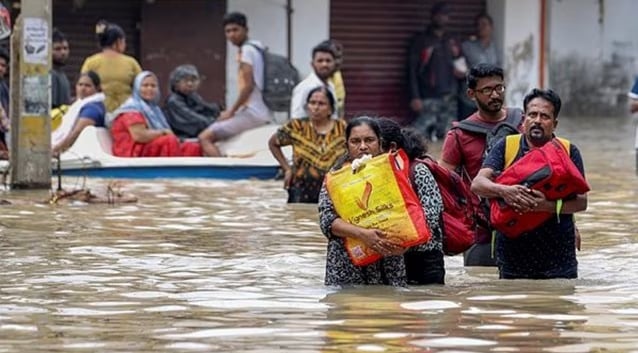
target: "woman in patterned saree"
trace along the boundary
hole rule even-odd
[[[284,187],[288,192],[288,203],[317,203],[324,177],[337,160],[337,159],[346,153],[345,132],[345,122],[341,120],[330,119],[336,107],[334,99],[325,87],[319,86],[310,92],[306,101],[307,118],[293,119],[279,129],[269,140],[269,147],[271,152],[280,165],[284,173]],[[291,145],[293,149],[293,163],[290,167],[280,147]]]

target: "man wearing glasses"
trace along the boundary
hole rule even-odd
[[[522,129],[523,111],[517,108],[508,108],[504,107],[505,95],[505,86],[503,69],[495,65],[482,63],[471,68],[467,75],[467,95],[475,103],[477,111],[461,122],[457,122],[447,134],[442,149],[440,164],[448,169],[459,173],[466,182],[470,183],[477,174],[490,147],[499,139],[508,134],[518,133]],[[475,243],[465,254],[465,266],[496,266],[491,250],[491,230],[487,222],[487,217],[483,207],[476,205],[478,210],[478,223],[475,236]]]

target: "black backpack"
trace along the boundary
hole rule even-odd
[[[262,95],[264,102],[270,110],[276,112],[289,111],[292,92],[299,81],[299,75],[298,71],[287,58],[281,55],[269,52],[268,49],[264,49],[253,43],[247,43],[256,48],[261,53],[264,64],[264,69]]]
[[[465,120],[459,122],[455,127],[466,131],[483,134],[485,135],[486,139],[485,149],[483,155],[483,161],[487,155],[488,155],[495,143],[506,136],[520,133],[518,128],[522,121],[524,113],[520,108],[507,108],[507,112],[506,119],[495,126],[483,124],[481,122]]]

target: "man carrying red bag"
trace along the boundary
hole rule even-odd
[[[503,139],[496,144],[485,160],[481,169],[472,184],[472,191],[484,197],[500,199],[519,214],[523,223],[526,215],[533,212],[555,214],[546,221],[535,228],[513,238],[497,230],[494,249],[500,277],[505,279],[526,278],[530,279],[577,278],[576,238],[573,214],[587,209],[587,188],[582,189],[582,193],[573,193],[560,199],[549,199],[543,191],[520,183],[509,185],[498,183],[497,178],[506,168],[506,140]],[[558,124],[558,116],[561,106],[561,99],[554,91],[535,89],[524,98],[525,117],[524,124],[524,134],[514,161],[513,166],[525,155],[529,152],[542,147],[549,142],[556,142],[554,132]],[[568,157],[580,173],[580,177],[585,178],[584,167],[580,152],[576,146],[569,144]]]

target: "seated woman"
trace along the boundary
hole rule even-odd
[[[156,75],[149,71],[143,71],[135,77],[132,96],[125,101],[114,113],[108,122],[113,139],[113,154],[122,157],[165,157],[188,156],[201,156],[201,149],[198,143],[192,142],[180,143],[179,139],[174,135],[163,113],[158,104],[160,97],[159,85]]]
[[[192,65],[180,65],[171,72],[169,81],[170,93],[166,100],[165,109],[166,117],[173,131],[180,139],[197,138],[198,134],[211,124],[219,115],[221,110],[217,104],[205,102],[197,92],[199,87],[200,79],[199,74],[196,67]]]
[[[105,127],[105,107],[104,102],[105,96],[101,91],[101,84],[99,75],[93,71],[88,71],[81,74],[76,84],[76,100],[69,108],[62,118],[60,124],[52,133],[52,149],[53,155],[58,155],[71,147],[85,127],[90,126]]]
[[[317,87],[310,92],[306,102],[307,118],[297,119],[292,120],[278,130],[269,140],[269,148],[285,173],[284,182],[284,189],[288,189],[288,203],[317,203],[323,180],[325,175],[339,158],[345,154],[345,121],[330,119],[335,109],[335,100],[325,87]],[[280,147],[290,145],[293,149],[293,167],[289,165]]]

